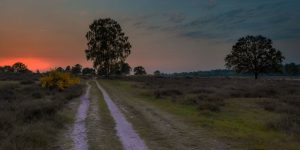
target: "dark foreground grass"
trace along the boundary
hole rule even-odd
[[[111,84],[131,93],[148,104],[169,112],[182,118],[184,122],[188,125],[204,129],[210,132],[210,136],[220,139],[232,145],[232,148],[251,149],[281,150],[282,149],[292,150],[300,148],[299,117],[299,97],[300,93],[299,90],[300,84],[298,81],[272,80],[261,80],[255,81],[251,79],[210,78],[198,78],[194,79],[180,78],[142,78],[134,79],[127,79],[127,81],[110,81]]]
[[[63,124],[68,120],[59,112],[64,106],[67,103],[72,99],[81,95],[83,87],[82,85],[77,85],[60,92],[55,90],[50,90],[42,88],[35,81],[22,81],[18,82],[14,81],[1,81],[0,84],[0,149],[7,149],[11,150],[18,149],[26,150],[39,149],[53,149],[56,134],[59,129],[63,128]]]

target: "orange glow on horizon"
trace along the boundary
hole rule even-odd
[[[21,62],[25,64],[28,68],[30,70],[34,72],[37,70],[43,71],[47,70],[51,68],[51,64],[46,60],[45,60],[38,58],[0,58],[0,66],[10,65],[10,66],[17,62]]]

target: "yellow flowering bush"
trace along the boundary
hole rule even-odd
[[[80,81],[81,80],[77,77],[72,76],[70,73],[63,72],[57,71],[50,71],[48,74],[40,78],[40,82],[42,87],[51,88],[55,88],[61,90],[63,90],[68,87],[72,85],[78,84]]]

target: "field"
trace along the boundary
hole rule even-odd
[[[66,104],[81,94],[84,86],[80,85],[74,86],[66,90],[60,92],[56,90],[52,90],[41,88],[38,82],[34,76],[27,77],[27,75],[22,77],[17,77],[21,79],[12,79],[2,78],[7,81],[0,81],[0,149],[7,150],[21,149],[25,150],[40,149],[54,149],[57,136],[61,129],[63,129],[67,122],[72,122],[73,115],[64,112]]]
[[[120,133],[128,133],[127,136],[136,131],[149,150],[192,150],[196,149],[215,150],[249,149],[254,150],[297,150],[300,146],[300,81],[295,79],[264,78],[257,80],[246,78],[215,77],[207,78],[171,78],[155,76],[132,76],[109,80],[105,79],[92,80],[88,78],[82,79],[81,84],[70,87],[62,91],[53,89],[41,88],[37,76],[26,75],[22,77],[18,76],[5,76],[0,83],[0,149],[29,149],[73,149],[77,147],[76,139],[80,139],[79,144],[87,145],[88,149],[111,149],[116,150],[125,148],[124,143],[120,137]],[[107,102],[107,98],[97,83],[103,87],[113,102],[120,111],[119,118],[114,117],[119,113],[112,109]],[[81,124],[84,130],[77,135],[74,134],[76,124]],[[75,121],[84,104],[86,104],[86,110],[78,116],[85,116],[79,121]],[[132,124],[133,132],[120,127]],[[122,124],[122,115],[128,123]],[[84,89],[86,89],[86,94],[83,94]]]
[[[120,80],[102,81],[101,82],[115,101],[119,104],[125,114],[145,140],[150,149],[194,149],[206,147],[204,149],[270,149],[274,150],[287,149],[298,149],[300,146],[300,87],[300,82],[293,80],[284,80],[262,79],[256,81],[252,79],[244,78],[171,78],[149,77],[132,77]]]

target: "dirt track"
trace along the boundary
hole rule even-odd
[[[116,140],[120,142],[123,146],[123,149],[128,150],[148,150],[148,149],[143,140],[139,136],[133,128],[130,122],[128,122],[118,107],[111,99],[107,93],[97,81],[94,82],[97,84],[91,84],[95,86],[91,86],[88,82],[87,85],[86,93],[80,97],[80,103],[77,109],[75,118],[75,122],[73,126],[71,136],[73,143],[72,149],[79,150],[97,149],[94,144],[90,145],[91,139],[96,140],[93,138],[99,138],[98,142],[105,142],[105,140],[100,140],[101,135],[90,137],[90,133],[94,131],[96,134],[96,129],[91,127],[91,122],[102,121],[100,117],[101,113],[103,113],[103,110],[95,111],[95,107],[99,107],[97,103],[99,102],[95,101],[95,95],[89,95],[94,93],[90,91],[92,87],[97,89],[96,93],[98,96],[97,92],[102,93],[103,97],[102,101],[106,104],[109,111],[107,114],[113,118],[115,124],[109,124],[113,129],[113,125],[117,133],[113,134],[117,136]],[[97,128],[101,129],[103,127],[99,126]],[[101,145],[106,143],[97,143]],[[95,92],[94,88],[91,90]],[[107,133],[101,132],[105,135]],[[92,115],[98,115],[96,116],[90,116]]]
[[[144,142],[139,136],[133,128],[131,124],[126,120],[124,116],[116,105],[111,99],[107,93],[101,86],[96,80],[96,82],[97,86],[102,93],[105,101],[110,111],[112,116],[114,119],[116,123],[116,127],[117,133],[123,146],[125,150],[146,150],[148,149],[145,144]]]
[[[77,150],[88,150],[87,137],[86,132],[85,121],[89,107],[89,92],[91,87],[87,82],[87,87],[88,85],[86,92],[83,96],[80,97],[80,104],[77,111],[76,115],[76,119],[74,125],[72,133],[72,139],[74,143],[74,149]]]

